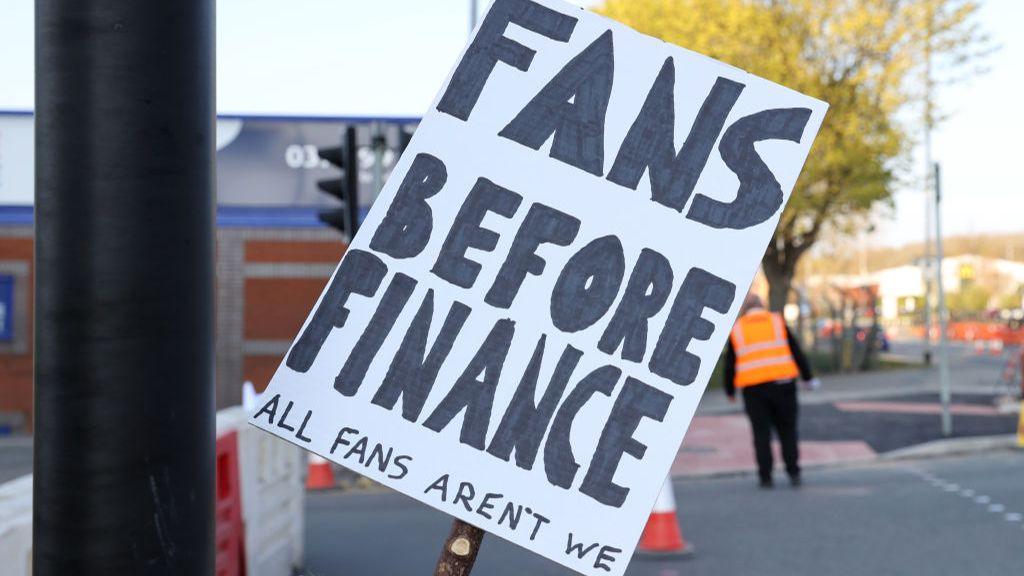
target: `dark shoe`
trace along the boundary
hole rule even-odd
[[[761,478],[759,481],[759,487],[763,489],[772,489],[774,485],[772,478]]]
[[[798,474],[796,475],[790,475],[790,483],[793,488],[799,488],[802,484],[802,477]]]

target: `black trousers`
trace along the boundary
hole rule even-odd
[[[762,384],[743,388],[744,405],[751,424],[759,475],[762,480],[770,479],[773,467],[773,457],[771,447],[772,428],[774,428],[780,442],[787,473],[792,477],[800,474],[797,424],[798,414],[797,392],[795,382],[783,383],[769,382]]]

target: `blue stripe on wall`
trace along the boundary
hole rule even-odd
[[[291,207],[239,207],[217,207],[217,226],[224,228],[316,228],[325,226],[318,218],[319,208]],[[0,206],[0,226],[33,225],[33,206]],[[360,212],[360,220],[365,219],[368,208],[362,208]]]

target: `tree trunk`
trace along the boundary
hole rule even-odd
[[[769,310],[781,313],[787,303],[795,274],[795,266],[780,265],[766,258],[763,262],[763,268],[769,289],[768,298],[768,306]]]
[[[878,337],[881,329],[878,321],[877,296],[871,293],[870,298],[869,311],[872,318],[872,323],[866,334],[864,345],[864,350],[860,368],[861,371],[867,371],[872,369],[876,366],[878,358]]]
[[[842,325],[842,303],[839,308],[830,302],[829,304],[831,324],[830,327],[830,338],[832,355],[831,356],[831,370],[838,372],[841,370],[842,362],[842,331],[840,328]]]

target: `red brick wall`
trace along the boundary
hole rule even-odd
[[[246,342],[262,341],[266,342],[277,341],[285,345],[293,340],[329,279],[328,277],[290,277],[284,275],[272,277],[245,278],[244,338]],[[249,240],[245,244],[246,264],[321,264],[333,266],[339,261],[346,248],[343,242],[315,241]],[[263,390],[282,360],[283,350],[279,353],[269,354],[247,353],[242,361],[244,378],[252,382],[258,392]]]
[[[32,347],[32,328],[33,268],[33,242],[31,238],[6,237],[0,239],[0,260],[24,262],[28,267],[27,287],[23,292],[26,302],[14,304],[19,308],[27,305],[28,315],[23,334],[18,334],[17,338],[25,338],[27,342],[25,353],[0,353],[0,411],[9,412],[20,412],[24,414],[30,427],[33,402],[32,374],[33,370]]]
[[[250,278],[245,280],[245,297],[244,334],[246,340],[289,340],[293,339],[326,284],[326,279],[292,278]]]
[[[290,343],[329,279],[325,276],[288,277],[285,270],[281,276],[246,278],[244,282],[244,341]],[[0,260],[26,262],[29,271],[25,302],[18,302],[18,307],[27,305],[29,313],[25,334],[19,336],[27,339],[26,352],[18,354],[0,351],[0,411],[22,412],[30,423],[32,407],[32,318],[33,240],[29,237],[2,237],[0,241]],[[245,243],[246,264],[268,264],[335,265],[345,251],[346,245],[339,241],[252,239]],[[282,353],[248,353],[241,358],[244,377],[255,384],[258,390],[264,388],[281,361]]]
[[[256,391],[262,393],[265,389],[274,373],[280,364],[281,358],[276,356],[254,355],[244,357],[243,368],[246,379],[254,383],[254,387]]]
[[[337,263],[340,259],[345,250],[345,244],[340,242],[257,240],[249,240],[246,244],[246,258],[247,262],[279,263],[283,262],[292,263]]]

